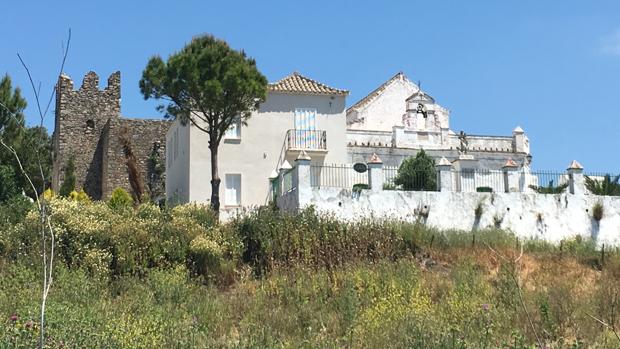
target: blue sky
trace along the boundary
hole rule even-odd
[[[349,106],[400,70],[417,82],[441,104],[451,110],[451,129],[476,134],[509,135],[516,125],[523,127],[531,139],[535,169],[563,170],[573,158],[579,160],[587,170],[619,172],[620,146],[620,3],[616,1],[379,1],[157,1],[83,1],[15,1],[2,5],[0,56],[0,73],[8,73],[23,90],[29,102],[28,124],[38,122],[33,95],[15,53],[20,52],[29,66],[46,100],[55,82],[68,29],[72,28],[73,36],[65,71],[79,85],[84,74],[90,70],[96,71],[105,83],[109,74],[117,70],[122,71],[122,114],[131,117],[160,117],[153,101],[144,101],[137,86],[141,73],[151,54],[166,56],[182,47],[194,34],[209,33],[226,40],[235,48],[244,50],[257,60],[260,69],[272,82],[296,71],[336,87],[350,90]],[[54,116],[50,112],[45,123],[51,132]]]

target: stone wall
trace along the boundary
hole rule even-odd
[[[130,140],[132,151],[137,159],[138,167],[145,189],[148,190],[149,186],[149,179],[152,174],[149,168],[149,158],[153,153],[160,158],[159,162],[163,165],[165,164],[165,156],[166,132],[170,126],[170,122],[159,120],[133,119],[122,119],[118,118],[110,121],[110,131],[107,139],[109,144],[104,158],[102,196],[104,198],[108,197],[114,189],[120,187],[131,193],[131,187],[129,181],[128,168],[124,150],[121,139],[124,132]],[[161,177],[161,181],[165,184],[165,177]]]
[[[148,159],[154,148],[158,148],[162,164],[165,164],[165,134],[171,123],[163,120],[124,119],[120,117],[121,113],[120,102],[121,95],[120,72],[115,72],[109,77],[107,86],[103,89],[99,89],[99,78],[96,73],[90,72],[84,77],[81,87],[74,91],[72,79],[64,74],[60,76],[57,84],[54,141],[54,157],[52,187],[57,192],[65,177],[64,168],[71,157],[75,161],[76,190],[83,189],[93,199],[106,199],[114,188],[121,187],[130,190],[124,150],[119,140],[120,133],[125,129],[130,136],[133,151],[138,161],[139,171],[146,188],[149,181]]]
[[[106,133],[108,120],[120,116],[120,72],[113,73],[108,80],[108,86],[100,91],[99,86],[99,77],[93,72],[89,72],[84,78],[81,87],[77,90],[73,90],[73,82],[68,76],[60,75],[57,86],[55,127],[54,136],[54,152],[53,189],[58,190],[64,179],[64,168],[71,157],[74,159],[75,166],[76,188],[83,188],[93,198],[101,198],[101,167],[104,151],[104,134]]]

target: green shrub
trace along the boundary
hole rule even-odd
[[[280,212],[262,208],[240,217],[235,218],[231,223],[232,228],[237,231],[244,245],[243,261],[253,266],[255,272],[260,275],[278,266],[309,266],[319,268],[329,268],[347,263],[353,263],[357,261],[369,261],[400,257],[410,253],[403,240],[403,225],[396,223],[390,223],[375,219],[366,219],[352,223],[345,223],[328,214],[319,214],[311,207],[295,215]]]
[[[352,188],[352,192],[357,193],[362,192],[360,191],[365,190],[370,189],[370,186],[368,184],[360,183],[356,183],[358,184],[354,184]]]
[[[490,187],[477,187],[476,190],[476,192],[483,193],[492,193],[493,191],[494,190]]]
[[[420,150],[415,157],[410,157],[404,160],[400,166],[394,180],[394,184],[401,187],[404,190],[412,190],[421,191],[419,190],[434,191],[437,189],[437,174],[434,159],[426,155],[425,150]]]
[[[125,210],[131,208],[133,205],[133,199],[127,191],[122,188],[116,188],[112,193],[110,198],[108,202],[109,207],[115,210]]]

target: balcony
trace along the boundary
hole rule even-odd
[[[327,152],[326,131],[320,130],[294,130],[292,129],[287,131],[285,143],[287,151],[299,151],[301,150],[312,151]]]

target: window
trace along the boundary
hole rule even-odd
[[[315,108],[297,108],[295,111],[295,130],[315,130],[316,127],[315,122],[317,112]]]
[[[233,122],[225,133],[224,135],[224,139],[240,139],[241,137],[241,120],[238,116]]]
[[[240,206],[241,202],[241,174],[225,174],[225,206]]]
[[[308,148],[312,149],[317,148],[318,142],[319,142],[317,132],[315,132],[316,128],[316,116],[317,112],[315,108],[295,108],[295,127],[294,146],[297,148]]]

